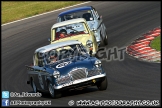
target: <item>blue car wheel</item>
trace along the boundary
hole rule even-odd
[[[48,89],[50,94],[52,98],[60,98],[61,96],[61,92],[55,90],[51,82],[48,82]]]
[[[34,93],[37,93],[37,88],[33,80],[31,80],[31,85],[33,89]]]
[[[105,77],[101,82],[97,84],[98,89],[101,90],[106,90],[107,89],[108,81],[107,83],[107,78]]]

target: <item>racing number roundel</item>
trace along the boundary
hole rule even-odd
[[[70,61],[66,62],[64,62],[57,65],[56,68],[62,68],[66,66],[72,62]]]

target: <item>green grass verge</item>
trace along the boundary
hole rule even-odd
[[[161,51],[161,35],[157,37],[151,42],[150,46],[158,51]]]
[[[22,2],[16,1],[2,1],[1,4],[1,24],[7,23],[13,21],[28,17],[39,14],[50,11],[58,9],[69,6],[77,4],[84,2],[86,1],[31,1],[33,2],[27,1],[20,1]]]

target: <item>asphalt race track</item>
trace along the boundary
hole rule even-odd
[[[97,87],[92,87],[82,90],[75,91],[71,92],[64,92],[62,98],[56,99],[52,99],[48,93],[42,97],[28,98],[10,98],[10,100],[26,100],[30,101],[35,100],[35,101],[42,100],[51,100],[53,106],[69,106],[68,103],[71,100],[77,101],[82,100],[146,100],[159,100],[161,103],[161,76],[161,70],[160,63],[152,63],[140,61],[135,59],[124,53],[124,60],[122,61],[117,60],[107,61],[102,61],[103,66],[106,71],[108,80],[108,86],[107,90],[103,91],[98,91]],[[2,27],[1,37],[2,41],[2,69],[1,76],[2,84],[1,82],[2,91],[7,90],[11,92],[16,92],[20,93],[25,92],[32,92],[31,86],[26,84],[27,78],[27,74],[25,66],[27,64],[31,65],[32,61],[32,57],[35,49],[42,46],[49,44],[47,40],[50,36],[50,29],[56,21],[57,16],[60,12],[65,10],[62,10],[29,19],[11,24],[0,27]],[[160,1],[158,2],[91,2],[80,6],[91,5],[95,7],[98,12],[102,16],[108,32],[108,39],[109,44],[106,48],[112,48],[114,47],[123,48],[130,44],[133,40],[137,38],[142,34],[156,27],[160,26]]]

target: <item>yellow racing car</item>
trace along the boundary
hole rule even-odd
[[[98,45],[94,34],[90,29],[85,19],[83,18],[76,18],[78,19],[74,19],[70,20],[57,23],[52,26],[51,31],[51,38],[49,38],[49,40],[51,44],[59,42],[61,42],[69,40],[77,40],[81,42],[85,47],[87,51],[88,51],[91,56],[95,56],[98,49]]]

